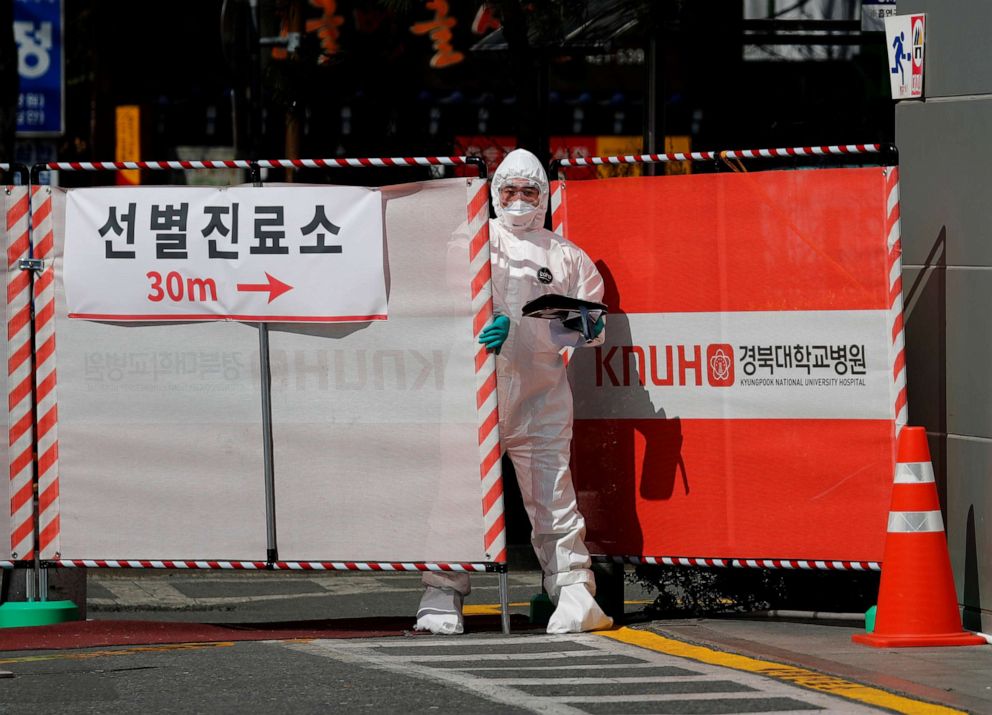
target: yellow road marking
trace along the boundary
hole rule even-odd
[[[500,604],[477,604],[471,605],[467,604],[463,606],[463,615],[499,615],[501,612]],[[509,603],[510,608],[523,607],[529,607],[530,604],[526,602]]]
[[[622,627],[615,630],[595,632],[598,635],[674,656],[687,658],[701,662],[759,674],[807,688],[881,707],[909,715],[966,715],[966,711],[914,700],[879,689],[802,668],[711,649],[674,640],[649,632]]]
[[[196,643],[168,644],[132,647],[112,650],[90,651],[78,653],[61,653],[46,655],[37,655],[0,659],[0,664],[35,662],[54,660],[82,660],[108,656],[129,655],[148,652],[160,652],[180,650],[191,650],[233,646],[235,642],[212,642],[210,643]]]
[[[463,615],[498,615],[501,613],[500,604],[467,604],[463,606]],[[653,603],[655,601],[650,600],[630,600],[624,601],[625,605],[644,605]],[[512,608],[529,608],[530,602],[515,602],[507,605]]]

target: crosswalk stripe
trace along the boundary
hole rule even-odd
[[[568,636],[535,636],[440,638],[427,636],[394,641],[317,640],[306,643],[285,643],[286,648],[446,684],[501,704],[539,713],[605,715],[653,711],[651,703],[660,703],[666,712],[721,713],[749,712],[778,713],[816,710],[825,715],[877,712],[875,708],[752,673],[697,661],[698,665],[679,657],[590,634]],[[604,677],[601,664],[578,672],[561,666],[591,665],[596,658],[626,658],[622,669],[612,664],[611,669],[627,671],[622,675]],[[527,667],[536,661],[541,667]]]

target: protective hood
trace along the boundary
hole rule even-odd
[[[491,184],[491,193],[492,201],[497,218],[510,230],[534,230],[544,226],[549,194],[549,185],[546,173],[541,163],[535,155],[525,149],[517,149],[508,153],[494,174]],[[537,206],[525,223],[521,225],[518,219],[515,223],[510,221],[508,216],[504,218],[504,212],[499,197],[499,191],[509,179],[527,179],[535,182],[540,190],[540,198]]]

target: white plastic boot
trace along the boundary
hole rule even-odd
[[[594,599],[593,593],[585,583],[575,583],[561,587],[557,606],[548,623],[547,634],[559,634],[583,632],[609,628],[613,625],[612,619],[604,613]]]
[[[463,595],[454,589],[427,586],[418,609],[415,630],[447,635],[464,633],[463,604]]]

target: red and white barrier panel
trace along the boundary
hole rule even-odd
[[[487,572],[495,570],[491,564],[481,563],[435,563],[413,562],[308,562],[295,562],[277,561],[272,566],[276,570],[315,571],[377,571],[396,572],[413,571],[417,572],[432,571],[467,572]]]
[[[45,168],[51,170],[82,171],[105,171],[142,169],[159,170],[223,169],[227,168],[250,169],[256,166],[260,168],[325,168],[358,167],[442,166],[455,166],[468,164],[468,157],[454,156],[456,157],[422,157],[287,159],[260,160],[256,162],[240,160],[169,161],[85,162],[49,162],[44,164]]]
[[[881,144],[851,144],[844,145],[734,150],[683,153],[649,154],[597,157],[585,157],[561,160],[560,165],[564,167],[612,164],[667,162],[695,160],[712,160],[722,158],[734,159],[751,158],[779,158],[880,153],[882,149]]]
[[[907,385],[903,312],[901,245],[901,228],[899,198],[899,180],[897,167],[886,167],[886,213],[887,259],[889,270],[889,322],[892,340],[890,362],[893,367],[893,392],[896,435],[907,424],[908,415]]]
[[[506,558],[504,509],[496,386],[495,356],[478,342],[479,334],[491,320],[493,314],[490,255],[488,183],[484,181],[470,182],[467,208],[470,239],[469,254],[470,260],[474,342],[478,349],[475,357],[476,395],[479,423],[480,472],[482,483],[484,530],[484,546],[487,557],[496,562],[505,562]]]
[[[611,555],[722,554],[746,566],[744,554],[789,555],[784,564],[803,565],[881,562],[884,537],[882,525],[891,495],[895,408],[892,308],[894,267],[887,242],[887,175],[883,166],[793,171],[730,172],[570,182],[567,193],[568,236],[603,268],[606,304],[619,306],[605,345],[570,362],[570,379],[576,388],[573,473],[592,552]],[[622,226],[624,250],[638,261],[618,260],[615,239],[602,225]]]
[[[20,261],[29,257],[29,197],[27,187],[10,187],[5,229],[8,237],[7,258],[8,421],[9,426],[8,445],[10,536],[8,557],[17,560],[31,560],[34,554],[33,505],[33,488],[34,431],[32,411],[32,385],[34,377],[31,358],[33,347],[31,343],[31,272],[19,269]]]
[[[757,568],[775,569],[877,571],[881,571],[881,563],[873,561],[835,561],[813,560],[757,559],[727,559],[684,557],[611,557],[610,561],[617,563],[628,563],[639,565],[689,566],[706,567]]]
[[[195,561],[185,560],[181,561],[167,560],[56,560],[49,562],[57,566],[73,568],[114,568],[201,570],[265,570],[268,564],[264,561]]]

